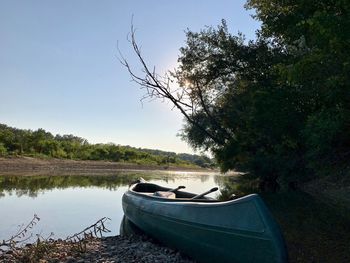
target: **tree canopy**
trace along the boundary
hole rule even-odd
[[[130,41],[140,61],[145,75],[137,75],[124,58],[122,62],[129,71],[133,79],[146,90],[146,97],[165,99],[170,101],[186,117],[181,135],[193,148],[212,151],[222,170],[238,169],[254,175],[260,179],[262,189],[271,188],[276,189],[280,186],[291,186],[326,172],[330,167],[347,165],[350,152],[350,93],[349,89],[350,65],[350,19],[349,15],[350,5],[349,1],[337,0],[305,1],[249,0],[245,6],[256,11],[255,18],[261,21],[262,27],[257,33],[255,40],[246,41],[242,34],[234,35],[230,33],[224,20],[219,26],[208,27],[198,32],[186,31],[186,44],[180,48],[179,65],[177,69],[164,76],[160,76],[145,63],[136,42],[133,27]]]

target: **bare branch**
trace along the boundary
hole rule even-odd
[[[217,129],[221,132],[222,132],[222,137],[223,135],[225,139],[229,139],[229,135],[225,129],[219,124],[217,120],[208,109],[207,104],[204,99],[203,92],[198,82],[195,82],[194,84],[196,88],[198,96],[200,100],[200,103],[203,109],[206,114],[210,119]]]
[[[130,65],[119,50],[120,59],[119,59],[120,63],[126,67],[133,81],[139,85],[141,89],[146,89],[146,94],[141,98],[141,102],[145,99],[153,100],[156,99],[160,99],[164,101],[169,101],[173,104],[173,108],[177,108],[184,116],[188,122],[195,126],[199,129],[218,145],[223,145],[226,139],[213,134],[205,127],[196,121],[195,121],[193,117],[196,112],[197,105],[194,100],[192,93],[184,87],[178,88],[179,87],[174,88],[170,85],[175,81],[171,78],[177,75],[172,73],[161,76],[156,73],[155,66],[151,71],[142,56],[140,48],[135,39],[135,30],[133,24],[131,26],[130,38],[129,40],[136,55],[142,67],[142,71],[145,75],[141,77],[135,73]],[[206,107],[205,111],[208,115],[209,111]],[[203,99],[201,103],[205,103]]]

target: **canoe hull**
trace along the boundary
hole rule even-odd
[[[180,202],[168,201],[162,198],[146,197],[129,190],[123,197],[123,207],[125,215],[128,219],[148,234],[170,246],[176,248],[200,262],[287,262],[287,255],[283,238],[279,229],[263,202],[258,195],[251,195],[233,201],[213,203]]]

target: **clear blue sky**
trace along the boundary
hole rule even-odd
[[[117,58],[118,53],[117,44],[127,59],[133,64],[135,57],[126,38],[130,28],[132,14],[138,40],[141,45],[143,54],[150,65],[155,65],[160,72],[175,68],[180,47],[185,43],[184,30],[198,31],[208,25],[218,25],[223,18],[227,20],[230,32],[235,34],[239,31],[243,32],[248,39],[253,39],[259,24],[250,17],[251,12],[246,11],[243,6],[245,1],[231,0],[165,0],[129,1],[105,0],[101,1],[81,0],[42,1],[36,0],[1,0],[0,8],[0,123],[20,128],[33,129],[43,128],[55,134],[73,134],[87,139],[92,143],[112,143],[180,152],[191,152],[190,148],[176,136],[182,126],[182,116],[168,105],[157,101],[141,105],[140,100],[143,93],[136,84],[130,81],[130,77]]]

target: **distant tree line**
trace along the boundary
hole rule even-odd
[[[205,156],[186,154],[178,154],[171,152],[156,150],[136,148],[128,146],[117,145],[112,143],[104,144],[90,144],[86,139],[72,135],[54,135],[42,129],[35,130],[35,131],[10,127],[4,124],[0,124],[0,156],[19,156],[23,155],[37,157],[44,157],[59,158],[79,160],[102,160],[120,162],[128,162],[141,164],[164,165],[172,165],[189,166],[197,165],[203,167],[212,167],[213,163],[211,159]]]

